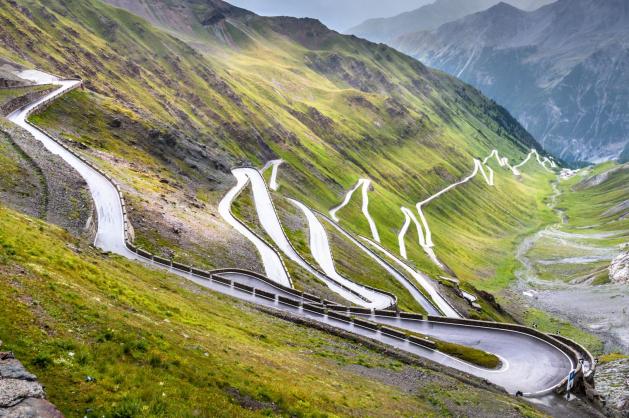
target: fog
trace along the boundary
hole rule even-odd
[[[250,10],[258,14],[267,16],[284,15],[299,17],[310,17],[319,19],[329,27],[338,31],[343,31],[361,23],[366,19],[378,17],[389,17],[404,12],[409,11],[433,2],[435,0],[390,0],[386,1],[380,0],[226,0],[232,4]]]

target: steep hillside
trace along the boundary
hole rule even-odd
[[[621,163],[625,163],[629,162],[629,144],[627,144],[627,145],[622,153],[619,158],[619,162]]]
[[[127,12],[98,2],[54,2],[39,6],[34,0],[5,4],[2,13],[7,24],[1,51],[15,60],[29,61],[58,73],[81,75],[87,82],[88,90],[73,92],[33,120],[59,136],[120,180],[130,203],[130,214],[139,244],[157,243],[166,256],[211,267],[242,266],[260,270],[253,247],[218,218],[216,205],[231,182],[228,167],[245,160],[260,166],[271,158],[283,157],[289,169],[281,173],[284,191],[323,212],[339,203],[345,191],[361,177],[370,177],[375,185],[373,214],[381,225],[383,243],[395,251],[398,232],[405,220],[398,208],[412,205],[469,173],[473,166],[473,157],[487,155],[495,148],[514,161],[522,160],[535,142],[508,113],[475,90],[446,75],[431,70],[392,49],[332,32],[313,19],[261,18],[217,0],[211,3],[191,0],[174,7],[169,3],[116,2],[136,11],[177,36],[179,40]],[[495,263],[505,263],[510,254],[495,239],[512,242],[520,228],[540,224],[539,214],[526,211],[538,205],[538,197],[516,192],[519,201],[510,200],[510,186],[504,186],[500,196],[489,190],[502,234],[488,236],[483,244],[501,253],[480,270],[471,257],[452,257],[459,271],[470,279],[495,274]],[[427,271],[439,272],[416,245],[408,256]],[[342,217],[349,227],[361,232],[359,209],[350,206]],[[469,226],[469,238],[486,235],[485,228],[461,218],[460,223]],[[443,251],[461,247],[448,240]],[[473,254],[482,254],[475,245]]]
[[[419,8],[391,17],[370,19],[346,31],[349,33],[376,42],[391,43],[399,36],[420,31],[427,31],[436,29],[443,24],[454,21],[471,14],[485,10],[497,4],[500,0],[438,0]],[[511,0],[506,2],[524,10],[534,10],[555,0]]]
[[[392,45],[432,66],[442,69],[474,85],[509,109],[518,119],[550,152],[572,161],[597,161],[619,157],[627,143],[628,117],[626,108],[628,71],[629,10],[625,1],[581,0],[576,1],[562,0],[532,12],[524,12],[504,3],[499,4],[488,10],[442,26],[432,32],[419,32],[400,36]]]
[[[59,158],[52,156],[32,135],[4,119],[11,112],[42,97],[54,88],[50,85],[42,85],[0,89],[0,171],[4,174],[0,178],[0,199],[4,205],[63,227],[78,236],[91,240],[95,229],[93,206],[85,182],[81,176]]]
[[[13,60],[85,79],[64,81],[55,102],[29,118],[50,134],[37,133],[26,121],[26,109],[10,117],[55,150],[55,137],[82,158],[60,150],[66,161],[86,176],[99,217],[98,246],[0,206],[0,272],[3,340],[51,387],[49,397],[69,415],[143,416],[352,415],[537,415],[536,411],[495,391],[490,384],[405,356],[390,357],[391,350],[363,341],[361,345],[273,318],[269,312],[169,276],[171,272],[195,271],[172,261],[208,268],[232,266],[266,272],[266,255],[274,256],[290,290],[264,281],[264,287],[312,301],[302,290],[333,298],[338,303],[406,309],[481,319],[512,320],[487,290],[501,290],[513,280],[513,250],[523,234],[546,225],[553,215],[545,205],[557,166],[508,112],[471,87],[389,48],[339,34],[310,19],[262,18],[219,1],[116,2],[136,14],[94,0],[41,2],[28,0],[3,4],[0,51]],[[448,365],[475,373],[515,390],[538,391],[559,383],[578,360],[569,349],[518,333],[456,325],[466,346],[436,343],[439,351],[417,350]],[[221,289],[277,308],[281,302],[303,321],[320,307],[270,300],[268,292],[239,292],[236,285]],[[407,273],[393,274],[368,250],[356,256],[367,245],[383,258],[393,251],[409,261],[396,264]],[[172,259],[167,273],[150,270],[156,260],[135,245]],[[29,185],[27,168],[6,162],[14,184]],[[454,340],[452,324],[429,321],[426,327]],[[325,227],[336,230],[328,243],[305,243],[306,234],[327,238]],[[424,226],[408,232],[408,211],[412,208]],[[307,263],[322,253],[331,261],[319,264],[325,275]],[[341,322],[337,323],[356,333],[361,321]],[[330,267],[338,269],[336,286],[329,286]],[[517,341],[531,342],[526,361]],[[316,320],[331,325],[334,314],[329,311]],[[389,343],[386,330],[367,333]],[[553,369],[528,367],[541,358]],[[257,275],[231,271],[245,282]],[[402,275],[409,274],[419,283],[414,287]],[[413,331],[417,319],[408,319],[406,327]],[[308,204],[299,210],[290,197]],[[316,232],[312,221],[326,223]],[[358,236],[380,241],[382,247]]]
[[[314,329],[292,324],[264,313],[245,303],[214,294],[180,279],[113,256],[107,256],[55,227],[0,206],[0,337],[3,349],[13,351],[46,387],[48,398],[67,416],[207,416],[296,416],[313,414],[347,416],[355,414],[377,416],[468,414],[472,412],[487,416],[521,416],[542,415],[529,405],[493,390],[482,389],[480,380],[472,387],[468,376],[465,381],[419,361],[405,361]]]

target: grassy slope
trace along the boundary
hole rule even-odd
[[[310,252],[308,245],[308,236],[304,226],[305,221],[299,217],[287,201],[276,200],[276,205],[283,223],[284,230],[297,252],[312,266],[318,266]],[[284,256],[283,261],[290,274],[293,285],[296,289],[310,293],[342,305],[348,304],[347,300],[331,290],[315,276],[290,259]],[[277,250],[277,247],[259,222],[257,213],[253,203],[253,193],[249,184],[234,201],[232,208],[233,215],[246,225],[268,244]]]
[[[621,205],[626,201],[629,194],[629,169],[614,163],[607,163],[594,167],[560,183],[560,193],[556,208],[565,214],[566,223],[559,226],[562,232],[578,235],[557,238],[549,237],[540,239],[527,255],[533,259],[548,260],[584,256],[607,250],[612,254],[617,254],[621,245],[627,242],[629,235],[629,218],[625,217],[626,210],[621,210]],[[609,259],[588,263],[556,263],[545,265],[538,264],[536,268],[540,277],[549,280],[559,279],[568,282],[576,279],[580,281],[593,278],[592,285],[609,283],[608,273]],[[612,171],[609,178],[598,185],[590,187],[585,186],[591,178]]]
[[[588,177],[604,173],[613,170],[608,179],[597,186],[582,188],[579,183],[583,181],[583,176],[576,176],[562,184],[562,194],[558,203],[558,209],[564,210],[569,221],[565,228],[572,233],[578,230],[587,233],[625,231],[629,229],[629,218],[620,219],[625,212],[605,213],[610,209],[626,201],[629,191],[629,166],[612,163],[607,163],[595,167],[589,171]],[[627,236],[612,240],[607,243],[614,245],[622,242]]]
[[[535,164],[531,164],[525,168],[522,178],[513,177],[511,173],[500,169],[494,164],[496,175],[496,187],[488,187],[481,176],[430,204],[425,211],[430,222],[437,253],[463,280],[472,282],[476,288],[491,291],[498,290],[509,284],[517,267],[514,255],[516,247],[521,239],[529,233],[554,220],[553,214],[543,202],[551,192],[550,181],[553,177]]]
[[[94,416],[255,416],[269,413],[297,416],[325,414],[344,415],[398,416],[459,414],[471,410],[490,415],[534,414],[532,410],[510,398],[465,386],[455,380],[425,369],[412,367],[321,332],[290,324],[261,313],[246,305],[187,284],[176,278],[115,257],[106,257],[57,228],[0,207],[0,336],[6,348],[11,350],[35,372],[46,386],[49,397],[68,416],[82,416],[88,407]],[[422,378],[404,389],[393,384],[395,377],[421,373]],[[96,382],[85,382],[86,376],[96,377]]]
[[[246,80],[255,76],[257,85],[264,86],[264,80],[278,80],[281,95],[298,96],[305,105],[314,107],[334,123],[335,138],[313,149],[309,158],[298,160],[293,147],[276,151],[289,163],[280,168],[283,194],[295,196],[315,208],[325,212],[340,201],[345,190],[349,189],[359,177],[368,177],[374,180],[375,191],[370,194],[370,212],[378,224],[383,243],[392,249],[397,249],[397,234],[404,221],[399,206],[412,207],[418,201],[472,171],[472,156],[485,156],[495,146],[505,155],[518,160],[523,154],[510,142],[504,140],[508,135],[505,129],[476,117],[476,111],[491,113],[478,97],[450,79],[442,78],[434,84],[430,94],[403,94],[410,112],[403,118],[381,116],[385,112],[365,111],[358,113],[355,105],[348,104],[349,93],[330,91],[320,95],[313,86],[328,86],[308,80],[294,80],[294,73],[278,74],[277,66],[268,66],[269,57],[294,62],[294,57],[285,58],[296,45],[282,45],[281,53],[265,44],[263,54],[256,48],[254,57],[245,50],[225,61],[240,75],[235,80]],[[433,205],[451,213],[434,228],[443,237],[464,236],[462,240],[443,239],[439,245],[449,264],[464,279],[475,281],[479,278],[502,285],[513,276],[514,263],[512,254],[521,231],[537,228],[548,220],[542,200],[550,191],[549,176],[532,166],[536,176],[526,175],[522,183],[512,179],[510,174],[500,177],[498,190],[485,193],[482,200],[487,203],[474,209],[475,202],[466,196],[457,196],[448,202]],[[370,236],[368,226],[360,210],[360,200],[358,194],[348,207],[339,212],[344,226],[361,235]],[[396,52],[361,50],[359,56],[370,56],[385,74],[408,73],[408,68],[391,58]],[[435,275],[439,272],[416,245],[408,245],[411,260],[425,271]],[[329,143],[339,148],[338,141],[347,138],[354,139],[351,143],[341,145],[342,158],[337,161],[327,157],[325,146]],[[383,94],[363,95],[376,108],[384,106]],[[343,41],[333,40],[320,49],[344,50]],[[417,130],[412,141],[404,136],[405,123]],[[351,164],[354,160],[363,164],[358,174],[351,171]],[[320,172],[330,179],[324,185],[316,178]],[[436,108],[456,118],[449,120],[436,113]],[[484,223],[469,225],[469,219],[487,219]],[[459,93],[468,99],[460,109],[461,97],[453,99]],[[382,56],[396,63],[396,67],[388,63]],[[485,230],[488,223],[492,230],[488,235]],[[293,55],[304,53],[298,49]],[[256,57],[264,57],[265,63]],[[465,194],[471,193],[467,187]]]
[[[66,8],[54,2],[44,8],[30,7],[34,21],[21,14],[2,10],[5,18],[16,25],[7,29],[8,42],[1,51],[18,60],[17,50],[41,67],[82,75],[93,89],[116,99],[104,99],[92,94],[77,93],[53,107],[37,121],[91,147],[102,164],[132,188],[154,190],[156,194],[172,194],[172,189],[158,182],[160,176],[192,186],[189,195],[206,196],[210,206],[217,202],[226,177],[214,168],[216,162],[229,165],[230,159],[246,158],[260,164],[272,154],[285,158],[292,168],[284,190],[323,212],[335,204],[358,177],[369,176],[377,185],[371,212],[379,223],[386,246],[396,248],[396,234],[403,221],[398,206],[411,205],[470,171],[472,156],[486,155],[494,146],[513,159],[522,158],[527,136],[512,126],[502,111],[474,90],[449,77],[430,70],[390,49],[328,32],[310,21],[256,19],[246,24],[237,21],[225,24],[228,46],[207,35],[212,53],[204,56],[123,11],[110,8],[95,1],[67,3]],[[496,265],[476,267],[473,255],[493,249],[515,237],[522,226],[507,218],[504,235],[476,241],[472,252],[451,240],[443,244],[443,251],[452,253],[462,264],[452,266],[465,277],[492,276]],[[366,232],[358,210],[353,205],[341,214],[348,227],[361,234]],[[164,131],[169,124],[176,131],[175,144],[168,145],[168,139],[150,134],[151,130]],[[437,273],[414,245],[410,256],[423,268]],[[92,123],[95,118],[105,122],[115,115],[126,121],[118,132],[103,123]],[[141,173],[123,170],[119,160],[145,164]],[[535,214],[519,212],[525,228],[540,223]],[[25,37],[35,44],[32,48],[25,47],[18,25],[29,29]],[[318,34],[314,45],[302,35],[309,31]],[[43,17],[47,12],[58,19],[53,28]],[[512,195],[521,196],[521,188],[508,188]],[[529,208],[537,201],[527,197],[523,204]],[[497,215],[498,219],[512,208],[504,207]],[[492,259],[503,265],[504,253]],[[201,158],[194,151],[201,143]],[[480,228],[469,231],[476,236]]]
[[[402,286],[395,280],[381,267],[377,263],[322,220],[323,225],[327,232],[332,251],[336,269],[342,275],[358,283],[365,284],[372,287],[395,294],[398,298],[398,305],[401,309],[413,312],[425,313],[423,309]],[[278,193],[274,193],[275,199],[275,204],[286,233],[300,255],[310,262],[314,266],[319,267],[311,253],[308,241],[309,235],[306,219],[302,212],[291,204]],[[298,274],[294,279],[299,284],[300,278]]]
[[[50,89],[50,86],[36,86],[30,87],[23,87],[4,89],[0,89],[0,106],[4,105],[12,100],[25,95],[29,93],[34,92],[44,91]]]

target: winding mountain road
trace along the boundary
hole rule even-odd
[[[309,241],[311,253],[325,274],[329,277],[360,294],[367,299],[373,301],[373,308],[392,306],[395,301],[390,295],[366,288],[343,277],[336,270],[327,233],[317,217],[317,213],[302,203],[294,199],[288,199],[293,205],[302,211],[308,223]],[[401,283],[416,301],[425,309],[428,314],[438,316],[442,314],[418,288],[402,274],[377,254],[351,235],[338,224],[323,214],[319,214],[339,232],[348,239],[388,272],[394,278]],[[275,170],[273,175],[277,176],[277,168],[282,164],[283,160],[273,160],[266,163],[260,171],[264,173],[270,166]]]
[[[518,170],[529,162],[534,155],[538,163],[541,166],[547,171],[553,173],[553,171],[547,167],[546,168],[546,163],[550,163],[552,167],[554,163],[547,156],[542,160],[537,150],[533,149],[531,151],[523,161],[517,165],[513,167],[513,171],[515,175],[519,175],[522,173]]]
[[[288,199],[291,203],[302,211],[306,218],[309,226],[309,239],[311,252],[314,258],[327,276],[360,294],[372,303],[363,306],[370,308],[381,309],[393,306],[396,302],[391,296],[359,285],[347,279],[339,274],[335,268],[331,250],[326,231],[314,212],[302,203],[293,199]]]
[[[242,235],[254,244],[261,258],[267,276],[274,281],[284,286],[291,287],[291,282],[279,255],[264,241],[251,231],[243,224],[235,218],[231,212],[232,203],[236,198],[249,183],[249,177],[244,173],[239,171],[232,172],[238,183],[224,197],[219,204],[219,213],[224,220],[238,231]]]
[[[406,288],[411,295],[426,311],[430,315],[440,316],[442,314],[424,294],[411,282],[393,266],[361,242],[331,219],[320,213],[319,214],[320,216],[340,233],[370,257],[393,277]]]
[[[363,238],[369,245],[381,252],[388,258],[411,276],[430,296],[438,308],[446,317],[455,318],[460,318],[462,317],[431,284],[429,279],[423,274],[413,269],[379,244],[365,238]]]
[[[331,276],[318,271],[299,255],[284,232],[262,174],[254,168],[237,168],[231,171],[237,177],[246,177],[252,186],[254,203],[260,224],[282,253],[309,273],[317,278],[333,291],[352,303],[366,308],[383,309],[392,306],[394,301],[388,296],[369,290],[350,281],[337,274]],[[321,235],[314,233],[315,239],[319,239]],[[322,252],[318,252],[318,256],[323,259]]]
[[[341,204],[329,211],[330,215],[335,222],[339,222],[340,220],[337,215],[337,212],[348,204],[352,197],[354,192],[360,187],[362,191],[362,212],[368,222],[373,238],[376,242],[380,242],[380,236],[375,222],[371,216],[368,209],[369,205],[369,198],[368,194],[371,184],[371,180],[367,179],[360,179],[353,188],[349,190]]]
[[[472,180],[480,171],[489,185],[490,181],[487,175],[483,169],[483,166],[480,160],[474,158],[474,168],[471,174],[458,182],[454,183],[438,192],[426,199],[416,204],[416,208],[419,214],[425,233],[425,242],[427,247],[435,247],[434,243],[432,239],[432,232],[423,211],[423,207],[444,194],[453,189]]]
[[[59,156],[78,171],[80,175],[84,178],[93,197],[98,218],[98,228],[94,244],[104,250],[132,257],[133,253],[127,249],[125,244],[123,211],[117,190],[111,182],[72,153],[38,129],[25,121],[30,111],[41,103],[64,94],[80,85],[80,81],[67,80],[63,82],[51,76],[44,79],[46,84],[50,82],[60,87],[36,102],[10,114],[7,119],[22,127],[30,133],[38,140],[52,153]],[[42,81],[41,76],[33,76],[32,81]],[[23,78],[30,77],[31,73],[21,73]]]
[[[279,189],[279,184],[277,181],[278,172],[279,166],[285,162],[279,158],[275,160],[271,160],[267,162],[260,172],[264,173],[270,167],[272,170],[268,186],[271,190],[276,191]]]
[[[459,186],[468,182],[474,178],[480,173],[489,186],[495,186],[495,172],[488,164],[489,160],[494,156],[500,167],[508,167],[516,177],[521,175],[519,168],[523,167],[534,156],[541,167],[552,173],[554,172],[545,165],[549,163],[553,169],[557,167],[555,162],[547,157],[542,160],[537,150],[533,149],[522,162],[515,166],[510,166],[508,158],[504,157],[500,157],[498,150],[494,149],[483,161],[474,158],[474,168],[471,174],[463,179],[452,184],[421,202],[417,203],[416,208],[421,220],[422,228],[418,225],[413,215],[406,208],[402,208],[405,218],[405,222],[398,237],[400,253],[403,258],[407,260],[407,253],[404,239],[412,219],[416,224],[419,237],[420,245],[435,264],[443,268],[443,266],[432,249],[435,245],[432,238],[432,233],[427,219],[422,209],[428,204],[449,191]]]
[[[249,302],[287,312],[376,340],[389,345],[488,380],[504,387],[511,393],[521,391],[531,396],[547,393],[555,388],[576,365],[566,354],[567,348],[557,343],[552,344],[526,333],[476,324],[447,324],[430,320],[407,319],[387,316],[367,315],[374,321],[403,329],[412,330],[444,340],[475,347],[498,355],[503,363],[501,369],[491,370],[469,364],[440,352],[337,318],[288,303],[281,303],[277,298],[271,299],[267,296],[176,269],[161,266],[170,271],[209,289]],[[36,102],[11,114],[8,118],[30,132],[53,153],[58,155],[79,172],[86,180],[98,213],[98,230],[94,244],[104,250],[157,267],[155,263],[127,249],[125,238],[125,228],[124,205],[115,185],[105,176],[41,131],[25,121],[30,110],[78,86],[81,82],[54,80],[59,88]],[[225,205],[242,189],[245,178],[252,182],[258,213],[267,224],[277,243],[285,244],[278,234],[276,221],[271,202],[259,172],[253,169],[236,169],[235,174],[238,184],[230,193]],[[260,281],[248,274],[239,272],[225,272],[234,280],[245,280],[259,288],[276,289],[276,293],[290,294],[271,282]],[[288,248],[282,248],[288,252],[293,251]]]
[[[398,235],[398,243],[401,257],[408,261],[408,256],[406,248],[406,235],[410,227],[411,223],[415,225],[418,236],[419,245],[433,262],[436,265],[442,269],[445,267],[441,261],[437,257],[434,251],[431,247],[427,246],[424,233],[422,226],[412,211],[406,207],[402,207],[401,210],[405,217],[405,222]]]

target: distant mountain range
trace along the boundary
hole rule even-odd
[[[376,42],[388,43],[399,36],[418,31],[433,30],[445,23],[454,21],[471,14],[485,10],[497,4],[501,0],[437,0],[432,3],[411,11],[403,13],[393,17],[387,18],[370,19],[355,27],[348,29],[348,33]],[[534,10],[555,0],[508,0],[508,3],[524,10]]]
[[[498,4],[485,11],[445,24],[434,30],[415,32],[400,36],[389,43],[399,50],[415,57],[427,64],[450,73],[475,86],[504,106],[538,139],[547,150],[569,161],[600,161],[629,154],[626,149],[629,135],[629,3],[625,0],[560,0],[530,13],[504,3]]]
[[[384,2],[380,0],[259,0],[231,0],[230,4],[250,10],[264,16],[287,16],[316,18],[332,29],[340,31],[355,25],[371,17],[392,16],[407,10],[411,10],[432,2],[433,0],[397,0],[393,2]]]

